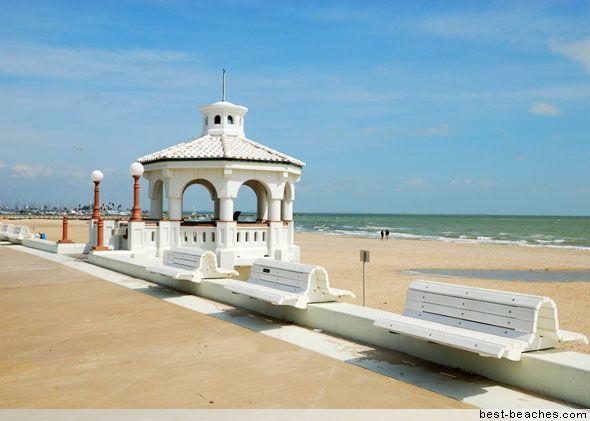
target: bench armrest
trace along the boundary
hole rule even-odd
[[[170,266],[162,265],[154,265],[146,267],[146,271],[153,273],[166,276],[174,279],[181,280],[185,280],[189,281],[200,282],[200,278],[196,277],[197,273],[196,271],[191,271],[175,268]]]
[[[341,297],[348,296],[352,298],[356,298],[355,294],[351,291],[343,289],[335,288],[330,287],[328,290],[329,293],[337,297]]]

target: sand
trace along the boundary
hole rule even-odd
[[[418,268],[462,269],[530,269],[541,270],[590,269],[590,250],[581,250],[482,244],[465,244],[436,241],[402,240],[379,240],[321,234],[298,233],[294,239],[301,248],[301,262],[324,266],[328,270],[332,286],[353,290],[358,298],[344,300],[362,304],[362,265],[359,259],[359,250],[366,249],[371,252],[371,260],[367,265],[367,283],[366,298],[368,306],[396,312],[402,311],[408,284],[418,278],[540,295],[549,296],[558,304],[560,328],[584,333],[590,337],[590,283],[578,282],[515,282],[490,280],[411,275],[402,272]],[[47,233],[49,239],[58,240],[61,235],[61,222],[53,220],[24,220],[24,224]],[[70,221],[70,238],[76,241],[85,241],[87,237],[87,221]],[[564,348],[590,354],[590,346],[580,345],[565,345]]]
[[[31,232],[40,233],[44,233],[47,235],[47,239],[56,241],[62,238],[62,219],[27,219],[17,220],[13,219],[6,222],[14,224],[24,225],[28,226]],[[75,242],[88,242],[88,221],[84,220],[70,219],[68,222],[68,238]],[[4,222],[7,219],[0,218],[0,223]]]

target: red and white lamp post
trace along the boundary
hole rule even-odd
[[[99,186],[104,176],[101,170],[94,170],[91,174],[91,178],[94,184],[94,206],[93,210],[92,219],[100,219],[100,207],[99,190]]]
[[[91,174],[91,178],[95,186],[94,191],[94,205],[92,217],[93,220],[97,220],[97,245],[92,248],[93,251],[105,251],[110,249],[103,244],[103,234],[104,226],[103,219],[100,212],[99,186],[104,177],[103,173],[99,170],[94,170]]]
[[[140,187],[139,180],[144,172],[144,168],[142,164],[138,162],[133,162],[130,166],[129,171],[134,180],[134,199],[133,203],[134,203],[131,217],[130,222],[142,222],[142,217],[140,203]]]

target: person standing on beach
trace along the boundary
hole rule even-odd
[[[388,229],[387,228],[385,232],[386,240],[388,240],[389,236],[390,233]]]
[[[385,239],[384,238],[384,232],[382,229],[380,233],[381,235],[381,240]]]

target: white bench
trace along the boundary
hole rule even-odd
[[[582,334],[560,330],[558,324],[557,309],[554,301],[547,297],[529,295],[450,284],[419,280],[412,282],[407,293],[405,308],[402,315],[395,314],[377,319],[373,325],[396,334],[401,334],[460,349],[477,353],[481,355],[519,361],[522,352],[543,349],[552,348],[563,342],[574,342],[588,344],[588,339]]]
[[[150,272],[170,277],[171,278],[181,280],[186,280],[198,283],[203,279],[207,279],[228,278],[239,275],[237,271],[219,268],[215,254],[210,251],[205,251],[199,248],[190,248],[174,247],[164,252],[163,260],[163,264],[159,265],[148,266],[146,269]]]
[[[13,226],[11,231],[7,236],[8,240],[11,241],[17,241],[22,240],[26,238],[31,238],[32,236],[27,226],[20,226],[16,225],[18,226]]]
[[[276,305],[285,305],[305,309],[308,303],[335,301],[338,297],[347,296],[355,297],[353,293],[349,291],[329,287],[328,274],[324,268],[318,266],[284,262],[266,258],[261,258],[254,260],[248,282],[236,281],[224,287],[234,293],[243,295]]]
[[[13,224],[5,223],[3,223],[0,227],[0,239],[4,239],[3,240],[8,238],[8,234],[13,230],[11,229],[15,226]]]

